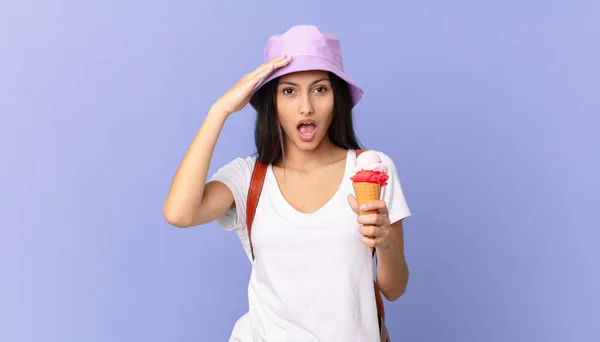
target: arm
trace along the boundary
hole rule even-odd
[[[205,184],[210,163],[217,140],[229,113],[213,105],[204,122],[193,140],[176,172],[163,209],[163,215],[169,224],[182,228],[203,224],[212,221],[225,214],[233,205],[233,194],[224,184],[217,182]]]
[[[222,216],[234,206],[233,194],[229,188],[220,182],[212,182],[205,184],[210,163],[217,140],[227,118],[231,114],[244,108],[250,99],[254,88],[258,82],[274,70],[288,64],[292,59],[281,56],[260,66],[252,72],[247,74],[212,106],[202,125],[185,155],[176,172],[163,208],[163,214],[168,223],[181,228],[198,225],[210,222]]]
[[[376,276],[376,280],[384,296],[390,301],[394,301],[404,294],[408,283],[409,271],[404,255],[404,247],[403,224],[401,219],[390,226],[391,234],[392,239],[387,247],[380,247],[376,249],[377,265]]]
[[[366,246],[376,248],[377,265],[376,276],[376,280],[379,287],[384,296],[390,301],[394,301],[403,295],[406,289],[408,281],[408,267],[404,255],[403,223],[401,219],[391,225],[387,206],[385,201],[381,200],[376,200],[365,204],[365,208],[360,208],[363,210],[377,210],[377,213],[373,214],[358,215],[359,232],[363,235],[362,240]],[[358,214],[360,213],[356,199],[353,195],[348,195],[348,201],[353,211]]]

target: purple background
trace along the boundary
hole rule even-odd
[[[600,85],[599,1],[447,1],[439,0],[359,2],[337,1],[16,1],[0,3],[0,202],[0,340],[9,342],[226,341],[235,320],[245,312],[249,265],[235,236],[213,224],[184,230],[166,225],[161,210],[174,171],[212,102],[261,61],[267,37],[297,24],[315,24],[341,38],[348,72],[367,91],[356,111],[358,134],[367,147],[383,150],[396,161],[413,216],[405,221],[406,252],[411,271],[407,293],[395,303],[386,303],[393,341],[600,341],[599,223],[591,208],[598,205]],[[254,152],[251,128],[254,117],[249,107],[226,122],[209,173],[230,160]]]

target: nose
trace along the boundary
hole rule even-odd
[[[302,96],[301,97],[299,103],[299,111],[301,115],[310,115],[314,113],[314,108],[310,94],[306,94]]]

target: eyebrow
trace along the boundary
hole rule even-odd
[[[311,85],[313,85],[317,83],[325,80],[330,81],[328,77],[324,77],[319,79],[318,79],[312,82]],[[287,84],[295,86],[298,86],[298,84],[288,81],[280,81],[279,84]]]

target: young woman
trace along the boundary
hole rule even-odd
[[[373,260],[369,247],[374,247],[377,263],[375,278],[377,286],[390,302],[404,294],[408,278],[408,269],[405,261],[402,220],[410,215],[394,163],[385,153],[376,151],[388,171],[389,179],[380,199],[367,203],[365,210],[376,209],[378,214],[360,215],[351,180],[359,146],[353,130],[352,110],[364,92],[344,73],[339,40],[313,26],[294,26],[284,34],[271,37],[265,49],[265,63],[247,75],[213,104],[177,171],[164,207],[165,220],[178,227],[192,227],[217,220],[222,227],[237,234],[253,266],[248,290],[249,312],[237,321],[229,341],[381,341],[373,281]],[[221,130],[228,116],[249,104],[257,111],[255,134],[257,157],[236,158],[221,168],[206,182],[213,151]],[[257,159],[268,166],[251,231],[252,251],[246,221],[246,206],[251,178]]]

